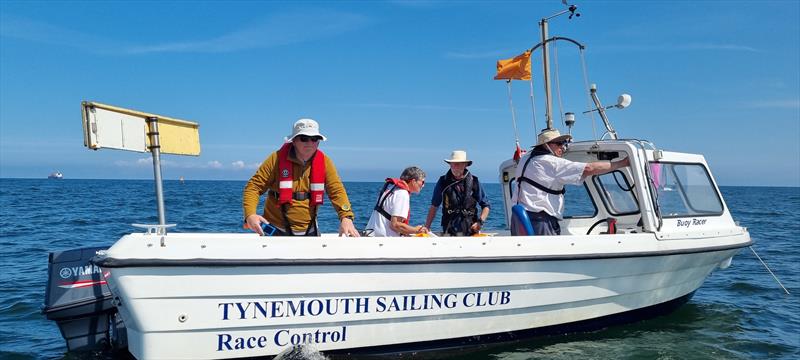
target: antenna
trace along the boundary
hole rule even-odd
[[[578,17],[580,17],[580,14],[576,12],[577,10],[577,6],[573,5],[569,5],[566,0],[562,0],[563,4],[568,6],[568,8],[548,17],[543,18],[544,21],[551,19],[569,12],[570,14],[568,18],[572,19],[573,16]]]
[[[597,88],[596,84],[592,84],[590,90],[590,95],[595,105],[595,109],[584,111],[583,114],[591,113],[597,111],[602,119],[607,130],[607,134],[610,134],[612,139],[618,139],[617,135],[606,115],[605,110],[614,108],[621,109],[627,108],[631,103],[632,99],[630,95],[624,93],[619,96],[617,100],[617,104],[608,106],[603,106],[600,101],[597,94]]]
[[[558,37],[548,38],[548,20],[570,12],[569,18],[570,20],[574,16],[580,16],[580,14],[576,13],[577,7],[574,5],[569,5],[566,0],[562,0],[563,5],[568,5],[568,9],[559,12],[548,17],[542,18],[540,22],[539,22],[541,34],[543,73],[543,77],[545,89],[545,117],[547,125],[546,129],[553,129],[552,116],[552,98],[550,80],[549,47],[549,42],[552,41],[557,40]]]
[[[576,12],[577,8],[577,6],[568,4],[567,0],[562,0],[562,4],[568,6],[568,10],[570,13],[569,17],[567,18],[571,19],[574,17],[572,16],[578,17],[582,16],[578,13]]]
[[[568,9],[570,12],[568,19],[572,19],[574,17],[572,16],[579,17],[581,16],[581,14],[576,12],[577,8],[578,7],[574,5],[570,5]],[[563,4],[567,5],[565,0]]]

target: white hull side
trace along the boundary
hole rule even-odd
[[[129,351],[139,359],[195,359],[275,355],[290,345],[294,334],[321,334],[307,339],[320,350],[346,349],[448,339],[529,329],[586,320],[660,304],[690,294],[698,288],[712,271],[734,255],[738,248],[718,251],[669,255],[570,260],[471,262],[351,265],[332,264],[291,266],[149,267],[129,267],[111,268],[110,284],[113,292],[123,300],[120,309],[128,329]],[[305,314],[288,315],[290,304],[308,304]],[[430,296],[438,297],[449,306],[437,306]],[[244,349],[235,349],[237,338],[243,338]],[[494,304],[477,305],[479,293],[482,301],[494,300]],[[255,311],[254,303],[260,303],[265,312]],[[391,299],[398,299],[398,308],[391,307]],[[340,306],[318,306],[329,301]],[[429,299],[429,306],[424,306],[425,294]],[[356,311],[358,300],[362,311]]]

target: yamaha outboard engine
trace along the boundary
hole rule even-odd
[[[112,296],[99,267],[89,262],[99,249],[104,251],[107,247],[93,247],[49,253],[48,271],[49,274],[44,306],[42,312],[50,320],[56,321],[70,351],[82,351],[108,348],[119,349],[127,346],[124,326],[112,301]]]

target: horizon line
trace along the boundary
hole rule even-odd
[[[58,181],[81,180],[108,180],[115,181],[113,180],[122,181],[155,181],[152,179],[127,178],[123,179],[117,178],[73,178],[51,179],[44,177],[31,178],[17,177],[6,177],[0,176],[0,180],[41,180]],[[776,188],[800,188],[800,185],[726,185],[718,184],[719,187],[753,187]],[[184,179],[184,181],[239,181],[246,182],[249,180],[227,179]],[[382,181],[350,180],[342,180],[343,183],[381,183]],[[501,184],[498,182],[486,182],[480,181],[484,184]],[[164,179],[164,181],[180,181],[180,179]]]

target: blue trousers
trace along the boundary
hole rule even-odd
[[[526,211],[534,230],[534,235],[560,235],[561,231],[560,226],[556,217],[550,215],[544,211],[536,212]]]

